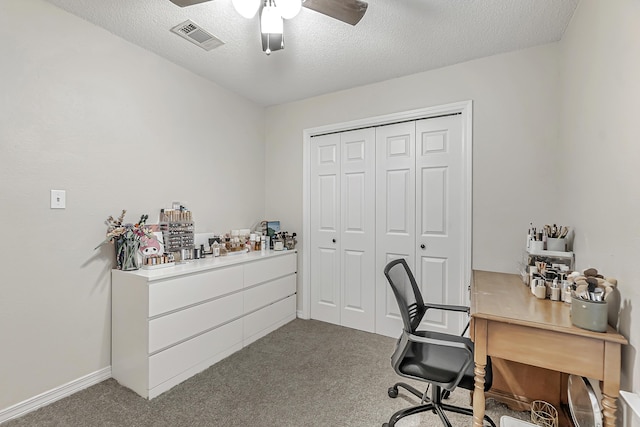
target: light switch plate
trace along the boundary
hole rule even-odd
[[[66,191],[64,190],[51,190],[51,208],[54,209],[65,209],[66,205]]]

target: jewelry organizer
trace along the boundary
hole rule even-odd
[[[194,231],[195,227],[192,218],[191,212],[187,210],[165,210],[163,209],[160,214],[160,220],[159,227],[163,234],[164,251],[168,253],[176,252],[181,253],[182,249],[192,251],[194,248]]]

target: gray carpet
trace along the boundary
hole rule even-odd
[[[416,399],[401,390],[399,397],[393,400],[387,396],[387,388],[400,379],[391,368],[390,358],[395,346],[394,339],[311,320],[297,319],[149,402],[110,379],[19,418],[3,423],[2,427],[73,426],[240,426],[264,427],[271,426],[330,426],[379,427],[397,410],[414,404]],[[488,399],[486,412],[498,426],[501,415],[527,420],[530,414],[510,411],[503,405]],[[399,427],[424,426],[440,426],[437,415],[427,413],[408,417],[395,425]],[[451,404],[470,406],[469,391],[457,389],[449,399]],[[452,413],[450,419],[453,426],[470,426],[472,418]],[[412,383],[422,390],[423,385]]]

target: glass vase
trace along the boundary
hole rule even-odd
[[[139,240],[123,238],[118,240],[116,246],[116,250],[117,268],[124,271],[138,270],[140,268],[139,264],[138,253],[140,244]]]

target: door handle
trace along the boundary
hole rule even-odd
[[[421,244],[420,247],[421,249],[425,249],[426,248],[425,244]]]
[[[336,238],[332,239],[332,243],[336,243],[336,239],[334,239]]]

